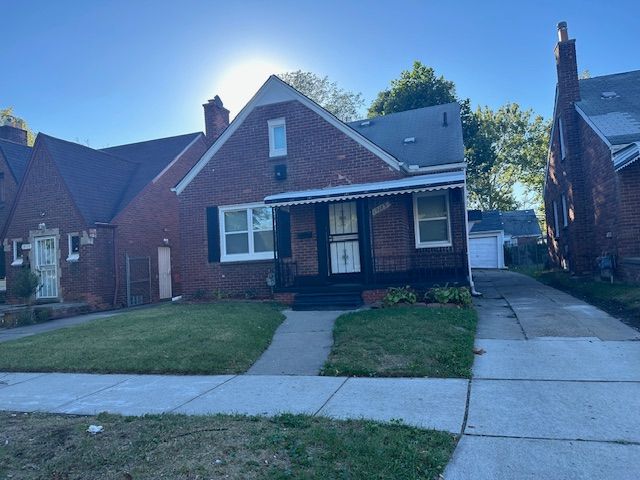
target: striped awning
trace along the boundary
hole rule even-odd
[[[640,158],[640,142],[634,142],[619,150],[613,154],[613,158],[614,166],[615,170],[618,171],[627,166],[633,163]]]
[[[268,196],[264,198],[265,203],[274,206],[279,206],[325,202],[390,195],[404,193],[423,192],[443,189],[464,187],[466,173],[462,170],[455,171],[421,175],[386,181],[360,184],[353,184],[310,190],[287,192]]]

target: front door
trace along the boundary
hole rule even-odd
[[[170,247],[158,247],[158,263],[159,285],[159,299],[166,299],[171,298],[172,294],[171,264]]]
[[[360,251],[357,205],[355,201],[350,202],[345,202],[333,203],[329,205],[329,243],[330,271],[331,275],[357,274],[361,272]]]
[[[34,267],[36,272],[40,278],[40,282],[36,294],[36,298],[41,299],[58,298],[57,261],[57,251],[56,238],[52,236],[49,237],[39,237],[35,239],[35,247],[34,251],[35,255]]]

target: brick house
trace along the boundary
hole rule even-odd
[[[568,38],[567,25],[563,22],[558,25],[559,41],[555,50],[558,80],[544,191],[549,252],[553,263],[576,274],[592,274],[603,259],[613,259],[617,275],[629,280],[640,281],[640,195],[637,188],[640,179],[640,131],[640,70],[585,79],[579,79],[577,67],[575,40]]]
[[[207,135],[200,132],[101,149],[95,149],[42,134],[37,137],[4,232],[4,249],[7,268],[8,302],[18,301],[11,293],[11,282],[20,268],[30,268],[40,276],[41,281],[36,297],[41,302],[84,302],[96,309],[108,308],[159,301],[180,293],[182,280],[179,265],[180,236],[178,222],[178,200],[171,189],[196,163],[213,137],[217,136],[228,122],[228,112],[217,97],[204,105]]]
[[[464,154],[459,105],[455,103],[420,109],[345,124],[275,76],[271,76],[195,166],[175,188],[180,201],[184,293],[194,295],[268,296],[273,288],[279,300],[309,308],[327,303],[344,306],[377,299],[387,286],[411,284],[419,288],[436,283],[453,282],[469,285],[471,281],[467,251],[466,184]]]
[[[17,193],[18,187],[24,174],[32,149],[27,144],[27,133],[14,117],[6,116],[0,120],[0,232],[4,228]],[[4,260],[4,256],[0,256],[0,290],[5,290],[5,276],[6,268]]]

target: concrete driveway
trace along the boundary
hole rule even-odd
[[[596,308],[523,275],[505,271],[480,271],[475,273],[478,290],[485,296],[475,302],[479,315],[478,333],[476,343],[486,353],[476,356],[466,421],[461,440],[445,473],[445,479],[592,479],[640,479],[640,340],[640,333]]]

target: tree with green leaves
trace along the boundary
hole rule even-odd
[[[364,104],[362,94],[346,90],[339,87],[336,82],[331,81],[327,76],[323,77],[314,73],[299,70],[280,74],[279,73],[278,77],[333,114],[342,121],[346,122],[355,120],[360,117],[360,112]]]
[[[29,146],[33,146],[35,139],[35,134],[28,126],[27,122],[23,119],[16,116],[13,112],[13,107],[10,107],[4,108],[0,108],[0,119],[4,119],[6,117],[10,116],[14,118],[21,124],[21,128],[27,131],[27,142]]]
[[[398,79],[392,80],[389,88],[380,92],[369,109],[369,116],[382,115],[457,101],[460,105],[464,140],[470,203],[473,208],[511,210],[520,206],[513,187],[518,183],[522,184],[527,194],[541,206],[543,183],[549,132],[549,123],[529,110],[523,110],[515,103],[507,104],[495,111],[485,107],[472,111],[469,99],[461,99],[457,97],[454,83],[435,73],[434,69],[416,61],[411,70],[403,71]]]

